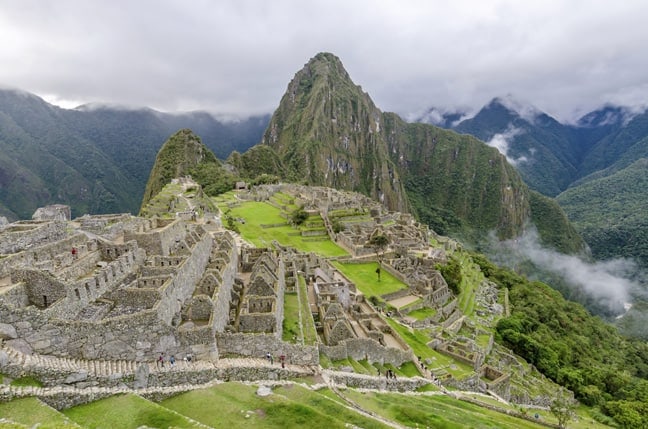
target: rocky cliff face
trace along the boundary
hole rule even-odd
[[[440,233],[459,233],[466,238],[475,239],[494,229],[501,238],[516,236],[522,232],[523,226],[530,216],[529,191],[517,172],[497,150],[470,136],[459,134],[429,125],[406,123],[395,114],[384,114],[385,131],[388,135],[388,151],[397,165],[412,205],[419,217]]]
[[[368,95],[352,82],[339,59],[332,54],[322,53],[312,59],[295,75],[272,118],[263,138],[263,143],[270,146],[277,152],[289,171],[289,178],[305,182],[311,185],[320,185],[361,192],[383,202],[390,210],[409,212],[408,200],[397,168],[389,157],[383,123],[382,113],[374,104]]]

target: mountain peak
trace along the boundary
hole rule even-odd
[[[579,118],[576,124],[578,127],[589,128],[608,126],[617,126],[628,122],[629,118],[631,118],[632,114],[627,108],[611,104],[605,104],[604,106]]]
[[[272,118],[262,141],[274,149],[290,171],[290,176],[296,180],[303,180],[310,184],[360,191],[382,202],[392,210],[407,211],[407,203],[405,193],[395,168],[390,161],[383,133],[384,122],[382,114],[368,95],[352,81],[339,58],[331,53],[319,53],[308,61],[301,70],[296,73]]]
[[[485,108],[493,108],[500,106],[504,108],[513,114],[529,122],[533,123],[537,117],[544,114],[534,106],[532,104],[521,101],[515,98],[511,94],[505,95],[507,96],[493,98]]]
[[[215,156],[202,142],[200,138],[189,129],[181,129],[174,134],[163,144],[156,157],[155,163],[151,171],[146,187],[141,207],[144,208],[151,199],[160,192],[165,185],[171,182],[172,179],[186,176],[196,172],[199,167],[205,169],[204,165],[210,165],[210,168],[219,169],[221,165]]]
[[[335,80],[339,79],[344,81],[351,82],[351,78],[338,57],[330,53],[323,52],[317,54],[307,62],[304,66],[295,76],[294,80],[301,81],[305,79],[308,80],[322,78],[324,79]]]

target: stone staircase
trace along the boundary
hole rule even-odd
[[[80,373],[85,372],[90,378],[109,378],[117,375],[122,376],[132,375],[143,362],[123,360],[90,360],[34,354],[27,354],[10,347],[0,347],[0,350],[6,353],[11,363],[26,369],[27,371],[37,369],[57,373]],[[146,362],[149,374],[154,373],[163,373],[171,371],[196,372],[218,369],[249,368],[280,368],[281,364],[277,361],[272,364],[266,359],[260,358],[224,358],[216,361],[196,360],[189,362],[180,359],[172,367],[167,361],[162,367],[155,362]],[[312,369],[298,365],[286,364],[284,369],[295,373],[312,374]]]
[[[140,363],[134,361],[120,360],[116,361],[106,360],[88,360],[73,358],[68,358],[45,355],[23,353],[10,347],[3,347],[2,349],[8,356],[13,363],[21,366],[27,369],[34,368],[46,369],[55,372],[80,372],[84,371],[90,375],[97,377],[107,377],[116,374],[130,374],[134,373]],[[148,365],[154,369],[154,363]]]

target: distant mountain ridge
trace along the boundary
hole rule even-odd
[[[546,195],[555,196],[570,218],[591,247],[594,256],[607,258],[620,256],[636,258],[643,266],[648,267],[648,249],[636,243],[648,235],[648,225],[636,218],[646,212],[640,212],[643,201],[648,201],[648,188],[636,186],[648,180],[648,169],[642,160],[648,159],[648,112],[633,112],[626,108],[610,105],[584,115],[574,124],[563,124],[546,114],[528,106],[514,106],[509,100],[496,98],[486,105],[472,118],[449,124],[449,128],[473,135],[497,147],[512,161],[530,187]],[[604,194],[608,199],[600,200]],[[617,204],[626,200],[627,204]]]
[[[68,110],[51,105],[35,95],[15,90],[0,90],[0,215],[12,220],[30,218],[36,208],[53,203],[70,204],[74,217],[87,213],[103,213],[126,212],[137,213],[148,177],[158,151],[164,142],[179,129],[190,128],[201,135],[204,142],[218,157],[225,158],[234,150],[243,151],[259,142],[270,115],[254,117],[235,122],[224,122],[205,112],[192,112],[177,114],[164,113],[145,108],[137,109],[97,106]]]

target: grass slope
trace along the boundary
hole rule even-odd
[[[318,241],[310,241],[308,237],[301,236],[301,231],[308,227],[297,228],[287,224],[287,219],[282,216],[282,210],[266,202],[258,202],[248,201],[229,207],[220,205],[221,210],[229,216],[241,220],[237,225],[243,238],[258,247],[268,247],[274,239],[284,246],[289,246],[303,252],[316,252],[324,256],[344,256],[348,253],[325,236]]]
[[[157,428],[166,428],[170,427],[181,428],[200,428],[201,426],[187,418],[157,404],[135,395],[129,394],[115,396],[65,410],[64,414],[72,420],[86,428],[127,429],[131,428],[135,429],[143,426]]]
[[[256,387],[237,383],[226,383],[209,388],[185,393],[163,401],[162,405],[207,425],[213,427],[226,427],[230,429],[255,427],[276,428],[310,427],[345,428],[349,424],[365,428],[383,428],[387,426],[350,410],[320,393],[312,391],[297,385],[290,385],[274,389],[274,395],[262,397],[256,395]]]
[[[55,428],[59,429],[68,428],[78,428],[79,426],[70,420],[63,414],[50,407],[34,397],[28,397],[14,400],[10,402],[0,402],[0,418],[7,419],[19,424],[25,425],[27,427],[33,427],[37,425],[43,429]],[[0,428],[5,428],[0,422]]]
[[[392,275],[387,271],[382,268],[379,282],[376,271],[379,263],[375,262],[356,264],[346,264],[334,261],[333,265],[356,285],[359,290],[368,297],[371,296],[379,296],[408,288],[407,285],[402,282]]]

